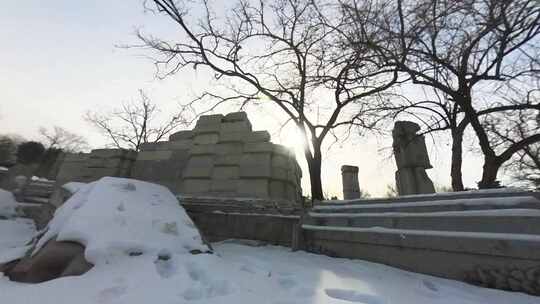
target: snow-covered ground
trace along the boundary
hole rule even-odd
[[[214,244],[215,254],[173,254],[169,260],[164,261],[150,255],[116,257],[107,264],[98,265],[81,277],[68,277],[34,285],[10,282],[7,278],[0,278],[0,297],[3,303],[77,304],[114,303],[138,304],[199,303],[271,303],[275,304],[314,303],[415,304],[468,304],[501,303],[540,304],[540,298],[514,293],[476,287],[458,282],[406,272],[382,265],[366,262],[332,258],[300,252],[290,252],[288,248],[270,246],[254,247],[230,243]]]
[[[10,281],[0,273],[0,303],[21,304],[69,304],[124,303],[128,304],[231,303],[257,303],[288,304],[299,303],[432,304],[443,303],[449,304],[512,303],[529,304],[540,303],[540,298],[521,294],[481,288],[454,281],[416,274],[369,262],[333,258],[301,252],[291,252],[289,248],[270,246],[253,247],[235,241],[213,244],[214,254],[190,254],[191,249],[206,249],[194,231],[192,224],[169,191],[160,186],[127,179],[105,178],[97,182],[82,186],[57,212],[43,241],[56,235],[62,240],[76,240],[86,245],[86,258],[96,265],[83,276],[62,278],[39,284],[23,284]],[[10,220],[0,223],[0,249],[20,250],[35,231],[22,220]]]

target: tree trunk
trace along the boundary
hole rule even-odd
[[[313,156],[308,162],[309,173],[310,177],[311,191],[311,195],[313,200],[324,200],[322,185],[321,174],[321,167],[322,159],[321,154],[320,147],[314,147],[314,151]]]
[[[457,130],[452,132],[452,145],[451,168],[451,179],[452,187],[453,191],[464,191],[464,188],[462,178],[462,170],[461,172],[462,164],[462,149],[463,135],[463,131]]]
[[[479,189],[484,189],[497,188],[501,186],[497,180],[497,174],[501,164],[496,158],[490,157],[484,157],[484,163],[482,177],[481,181],[478,184]]]

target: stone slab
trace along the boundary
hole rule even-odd
[[[183,130],[174,133],[169,136],[169,140],[171,141],[186,140],[192,139],[194,136],[194,132],[190,130]]]
[[[148,160],[157,161],[170,159],[173,153],[173,151],[168,150],[165,150],[161,151],[143,151],[139,152],[137,159],[137,161],[144,161]]]

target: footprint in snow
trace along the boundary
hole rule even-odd
[[[128,287],[124,286],[112,286],[114,287],[107,288],[100,291],[97,296],[97,303],[108,303],[113,300],[121,296],[126,293]]]
[[[336,299],[346,301],[357,303],[370,304],[381,304],[385,303],[383,300],[376,296],[368,294],[358,292],[354,290],[342,289],[325,289],[325,293],[330,297]]]

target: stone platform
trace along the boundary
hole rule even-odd
[[[377,199],[324,202],[315,205],[302,219],[302,230],[303,248],[309,251],[337,257],[363,259],[426,274],[463,281],[487,287],[517,291],[540,295],[540,195],[536,192],[510,191],[478,191],[439,195],[417,195],[391,199]]]

